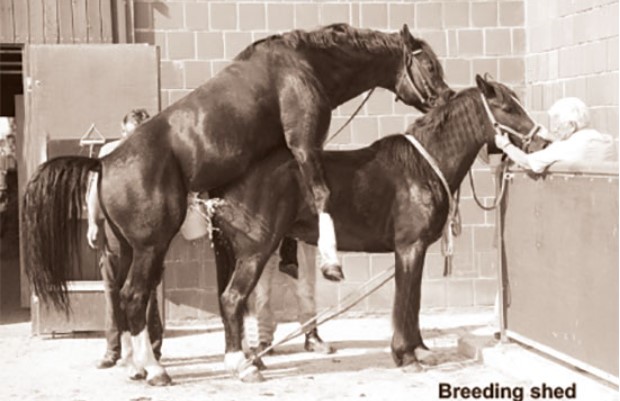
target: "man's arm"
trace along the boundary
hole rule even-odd
[[[98,228],[97,221],[101,215],[101,211],[98,199],[98,191],[97,187],[98,175],[97,173],[91,173],[89,177],[89,182],[86,201],[87,205],[88,228],[87,235],[87,240],[90,247],[95,249],[98,235]]]

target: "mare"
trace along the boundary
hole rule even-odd
[[[481,148],[487,143],[495,152],[494,135],[499,132],[505,132],[522,147],[532,138],[539,127],[520,104],[514,92],[504,85],[476,76],[477,86],[461,91],[444,105],[436,107],[410,125],[404,135],[387,136],[361,149],[349,151],[325,151],[320,154],[331,196],[327,207],[333,215],[339,249],[345,251],[395,253],[395,293],[391,352],[396,365],[418,370],[420,357],[428,355],[420,333],[419,322],[422,271],[427,247],[440,238],[448,216],[450,199],[458,188]],[[290,153],[282,148],[256,165],[240,180],[210,192],[210,196],[217,199],[213,220],[216,229],[213,233],[222,313],[226,334],[226,353],[241,352],[242,321],[245,301],[255,286],[268,259],[285,236],[316,245],[319,235],[315,210],[306,202],[307,196],[302,174]],[[408,136],[413,136],[436,162],[439,172],[433,169],[420,150],[412,145]],[[447,185],[442,184],[439,174],[443,176]],[[247,371],[247,361],[240,366]]]
[[[405,103],[425,111],[453,93],[444,82],[442,68],[431,48],[423,41],[413,37],[405,24],[401,32],[387,33],[337,24],[308,32],[297,30],[269,37],[251,44],[217,75],[143,124],[113,152],[100,160],[83,157],[66,157],[48,161],[39,168],[27,184],[22,211],[26,252],[25,265],[36,294],[60,308],[68,309],[66,280],[75,256],[80,214],[90,172],[98,173],[99,204],[106,219],[121,243],[120,271],[128,271],[121,293],[121,305],[127,313],[127,322],[121,322],[123,347],[132,357],[131,374],[145,372],[149,385],[165,385],[171,382],[169,376],[153,355],[145,324],[148,295],[161,280],[165,255],[186,214],[188,192],[210,191],[242,176],[251,165],[277,148],[289,148],[300,168],[310,201],[321,220],[321,238],[319,242],[326,272],[339,271],[334,230],[326,206],[329,196],[319,155],[327,133],[332,109],[374,87],[381,87],[393,92]]]

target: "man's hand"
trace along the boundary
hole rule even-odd
[[[96,223],[90,223],[88,226],[87,236],[87,240],[90,247],[94,249],[97,249],[98,230],[99,228]]]
[[[495,143],[496,147],[503,150],[506,147],[511,144],[510,140],[506,134],[496,134],[495,137]]]

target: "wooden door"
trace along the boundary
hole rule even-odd
[[[159,111],[159,56],[157,47],[145,45],[102,45],[30,45],[25,47],[24,62],[25,129],[19,168],[19,191],[21,199],[25,185],[38,166],[50,157],[66,154],[88,154],[88,150],[79,147],[79,140],[92,125],[108,140],[119,138],[121,120],[126,113],[135,108],[145,108],[152,116]],[[80,245],[82,277],[75,277],[75,281],[99,279],[96,253],[89,249],[84,234],[84,243]],[[22,259],[22,305],[28,306],[30,295]],[[29,251],[22,248],[22,254]]]

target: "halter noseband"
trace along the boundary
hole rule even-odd
[[[496,133],[500,135],[504,132],[511,134],[517,137],[521,140],[522,144],[521,148],[525,148],[533,139],[536,134],[542,127],[542,126],[534,121],[526,110],[522,107],[520,103],[516,98],[512,97],[513,99],[521,109],[534,124],[530,131],[525,135],[504,124],[498,122],[492,112],[489,105],[487,100],[483,93],[480,93],[483,104],[488,117]]]
[[[429,86],[424,76],[423,70],[419,62],[415,56],[424,52],[421,48],[411,52],[411,58],[407,57],[408,53],[405,45],[403,52],[404,52],[403,62],[406,73],[407,79],[413,91],[418,98],[424,105],[428,105],[429,100],[433,97]],[[413,64],[415,64],[421,79],[423,87],[426,96],[425,98],[417,87],[410,67],[409,59],[411,59]]]

